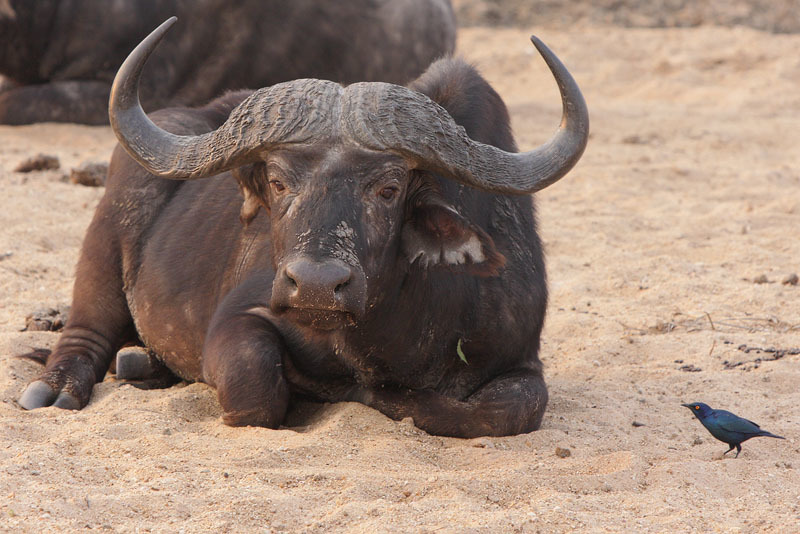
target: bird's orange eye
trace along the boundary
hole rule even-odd
[[[699,410],[699,406],[695,405],[697,406],[694,406],[695,411],[696,410]]]

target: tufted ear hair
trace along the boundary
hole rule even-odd
[[[240,214],[240,221],[246,228],[257,215],[262,205],[268,209],[265,185],[263,179],[264,163],[256,163],[235,168],[231,171],[238,183],[243,197],[243,202]]]
[[[401,234],[402,249],[411,264],[417,264],[424,268],[445,267],[462,271],[478,276],[487,277],[496,276],[505,264],[505,257],[497,250],[491,237],[479,227],[461,215],[457,209],[448,203],[436,191],[428,190],[414,197]]]

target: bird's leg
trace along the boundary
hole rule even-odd
[[[742,448],[740,444],[736,444],[735,446],[737,450],[737,452],[735,456],[735,458],[738,458],[739,453],[741,452]]]
[[[729,452],[733,450],[736,446],[733,444],[729,444],[730,446],[730,448],[726,451],[723,454],[723,456],[727,454]],[[738,456],[738,451],[737,454]]]

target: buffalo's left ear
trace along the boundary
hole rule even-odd
[[[463,217],[455,208],[436,196],[430,196],[424,200],[416,202],[404,226],[401,237],[403,250],[410,263],[418,262],[421,266],[429,268],[439,266],[457,268],[478,276],[496,276],[505,263],[505,258],[496,248],[492,239],[486,232]]]
[[[240,221],[246,227],[257,216],[259,211],[263,204],[262,199],[265,193],[259,179],[259,175],[263,170],[262,165],[258,164],[252,164],[236,168],[231,171],[233,175],[239,184],[243,199],[243,203],[240,212]]]

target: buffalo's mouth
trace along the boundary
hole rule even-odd
[[[323,330],[331,330],[353,325],[364,312],[366,296],[366,279],[362,270],[335,258],[324,258],[320,260],[303,256],[294,256],[279,264],[273,283],[270,306],[274,313],[282,315],[286,319],[300,325]]]
[[[355,318],[353,314],[344,311],[323,309],[289,307],[277,311],[286,319],[299,325],[320,330],[333,330],[343,328],[355,324]]]

